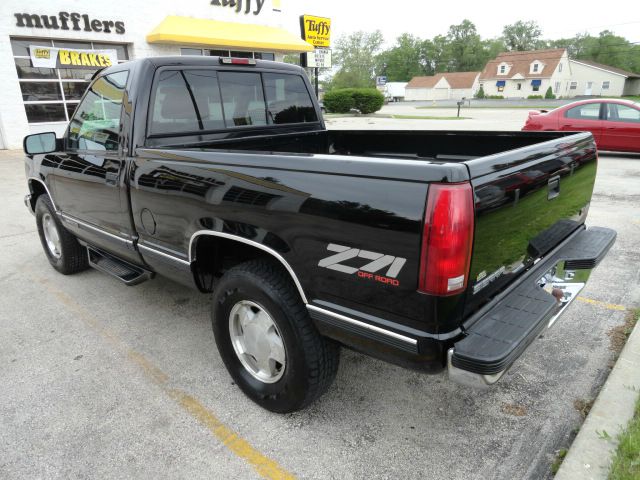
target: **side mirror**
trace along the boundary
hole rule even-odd
[[[45,133],[33,134],[25,137],[23,143],[23,148],[26,153],[31,155],[38,154],[43,154],[55,152],[57,148],[56,134],[53,132],[47,132]]]

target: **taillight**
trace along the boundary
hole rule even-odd
[[[225,64],[249,65],[256,65],[256,61],[253,59],[248,58],[226,57],[220,57],[219,59],[220,63]]]
[[[428,294],[442,296],[459,293],[466,288],[470,265],[474,224],[474,211],[473,190],[468,182],[458,184],[433,184],[429,185],[422,242],[419,282],[419,290]]]

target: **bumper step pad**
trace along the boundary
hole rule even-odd
[[[521,283],[493,305],[467,328],[467,336],[455,344],[451,362],[453,366],[467,371],[483,375],[494,375],[507,369],[537,337],[560,307],[555,298],[538,285],[538,281],[541,276],[560,262],[565,261],[565,269],[592,269],[601,261],[615,241],[616,231],[599,227],[593,227],[578,232],[564,245],[532,269]]]

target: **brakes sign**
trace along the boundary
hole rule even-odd
[[[318,262],[318,266],[334,270],[348,274],[355,274],[360,278],[372,280],[381,283],[393,286],[399,286],[400,282],[396,279],[400,272],[406,262],[405,258],[397,257],[336,244],[327,244],[327,250],[333,252],[338,252],[322,259]],[[355,258],[367,260],[364,264],[358,267],[342,263]],[[380,274],[381,270],[384,274]]]

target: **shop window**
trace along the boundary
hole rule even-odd
[[[540,91],[540,84],[534,84],[536,85],[532,85],[532,91],[536,92]]]
[[[240,58],[253,58],[253,52],[237,51],[231,51],[230,54],[231,57]]]
[[[120,62],[125,60],[129,60],[127,49],[125,45],[118,44],[100,43],[92,42],[93,47],[92,48],[96,50],[116,50],[119,63]]]
[[[91,42],[79,42],[59,40],[53,40],[53,46],[59,48],[78,49],[82,49],[89,50],[93,48]]]
[[[186,48],[181,48],[181,55],[210,56],[246,58],[250,58],[275,61],[275,54],[271,52],[261,52],[239,51],[232,51],[221,49],[208,49]]]
[[[112,151],[118,149],[121,111],[128,72],[122,71],[101,77],[94,83],[76,110],[69,127],[68,147],[72,149],[87,150]]]
[[[278,124],[312,122],[317,121],[317,118],[313,103],[307,90],[302,77],[295,75],[264,73],[263,77],[267,106],[268,120],[270,124]]]
[[[86,83],[82,82],[62,82],[62,86],[64,94],[65,100],[81,100],[82,96],[86,89]]]
[[[21,82],[20,86],[22,93],[23,100],[26,102],[41,101],[54,101],[63,99],[60,89],[60,84],[57,82]]]
[[[610,81],[603,81],[602,84],[602,90],[608,90],[610,87]]]
[[[24,58],[16,58],[15,61],[17,73],[19,79],[57,79],[56,69],[50,68],[32,67],[30,59]]]
[[[205,50],[205,55],[212,56],[230,57],[230,53],[229,50]]]
[[[504,85],[499,85],[501,86],[497,86],[497,91],[499,92],[503,92],[505,88]]]
[[[274,53],[254,52],[254,58],[257,59],[275,61],[275,55]]]
[[[203,53],[202,49],[188,48],[181,48],[180,51],[182,56],[201,56]]]
[[[68,121],[87,87],[91,79],[98,69],[92,69],[72,67],[66,68],[41,68],[32,66],[29,49],[31,45],[74,49],[101,50],[107,49],[116,50],[119,62],[126,61],[128,57],[126,45],[88,42],[80,42],[34,38],[11,38],[10,40],[17,74],[25,106],[25,111],[29,123],[53,122],[64,122]]]
[[[64,104],[60,103],[56,104],[29,104],[25,105],[25,109],[28,120],[32,123],[53,122],[65,121],[65,115]]]

